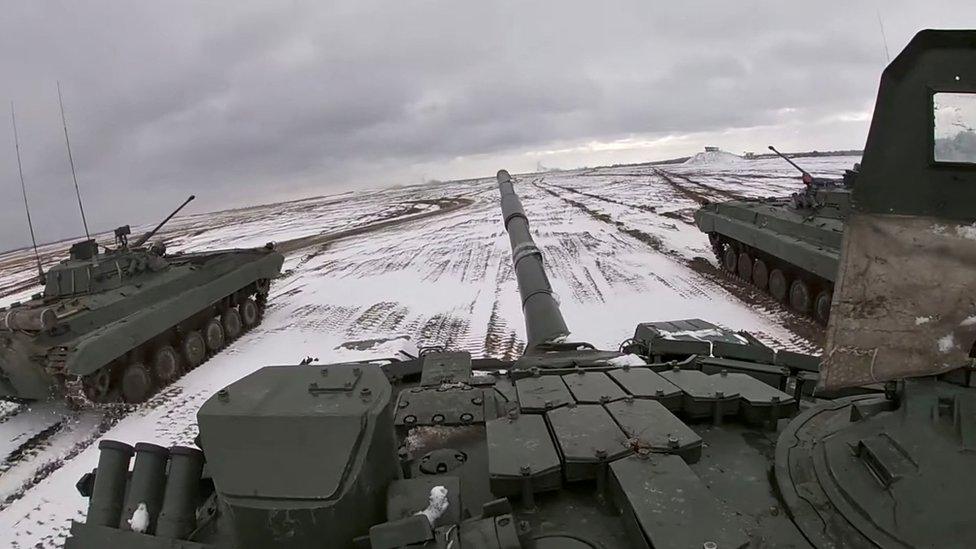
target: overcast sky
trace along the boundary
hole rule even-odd
[[[49,241],[82,233],[58,116],[56,80],[62,83],[76,165],[90,224],[96,229],[155,221],[193,192],[195,212],[348,190],[490,175],[501,167],[514,171],[660,159],[694,153],[707,143],[735,152],[764,149],[771,142],[787,150],[861,148],[881,71],[886,63],[879,12],[893,57],[918,29],[976,27],[976,1],[930,1],[612,1],[318,1],[312,2],[180,1],[136,2],[4,0],[0,16],[0,97],[16,104],[25,175],[39,241]],[[9,122],[0,125],[0,250],[29,242]]]

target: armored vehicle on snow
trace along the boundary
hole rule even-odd
[[[429,352],[412,361],[266,367],[218,391],[198,410],[199,448],[101,441],[98,467],[77,485],[89,501],[86,522],[74,522],[67,548],[351,548],[436,547],[444,549],[552,548],[963,547],[976,537],[969,482],[976,467],[976,379],[968,348],[976,337],[976,241],[970,229],[976,218],[976,148],[966,162],[923,159],[932,148],[932,122],[944,100],[976,99],[976,31],[923,31],[885,71],[844,242],[825,360],[774,351],[749,337],[697,320],[640,324],[623,352],[598,350],[585,343],[572,343],[508,172],[498,172],[504,225],[508,231],[526,325],[526,353],[513,362],[473,358],[466,352]]]
[[[769,293],[780,302],[787,301],[795,311],[811,315],[823,324],[827,324],[836,275],[844,222],[850,211],[850,192],[857,175],[857,167],[847,171],[843,179],[836,180],[814,177],[770,145],[769,149],[779,155],[801,172],[804,189],[787,198],[742,199],[704,204],[695,214],[696,225],[707,235],[720,265],[727,271]]]
[[[97,403],[121,399],[127,402],[142,402],[159,387],[167,385],[260,321],[272,279],[279,274],[284,258],[272,245],[254,249],[234,249],[195,253],[166,254],[164,243],[147,244],[163,225],[191,200],[193,196],[151,231],[130,244],[128,225],[115,230],[116,248],[101,247],[94,239],[72,244],[68,258],[43,273],[44,290],[26,302],[0,309],[0,397],[31,400],[74,395],[79,386],[89,400]]]

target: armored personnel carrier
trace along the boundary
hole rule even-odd
[[[835,180],[813,176],[770,145],[771,150],[798,169],[802,173],[803,190],[785,198],[742,199],[705,204],[695,212],[696,225],[707,235],[720,265],[727,271],[769,293],[780,302],[787,301],[796,312],[811,315],[824,325],[828,320],[844,223],[850,209],[850,192],[857,175],[857,167],[846,172],[844,178]]]
[[[163,225],[192,200],[192,196],[152,231],[129,243],[130,227],[115,229],[116,247],[102,247],[93,239],[71,245],[69,257],[42,274],[44,290],[26,302],[0,309],[0,397],[32,400],[74,395],[79,386],[88,400],[99,403],[121,399],[127,402],[140,402],[200,363],[261,320],[272,278],[280,272],[284,257],[271,246],[253,249],[234,249],[195,253],[166,254],[164,243],[147,244]]]
[[[266,367],[218,391],[198,411],[198,447],[164,447],[102,440],[98,468],[81,479],[77,487],[89,500],[86,522],[74,522],[66,548],[352,548],[435,547],[445,549],[553,548],[966,547],[976,537],[969,482],[976,467],[976,380],[968,346],[976,339],[976,241],[969,230],[976,219],[976,148],[966,162],[921,161],[932,148],[932,124],[945,95],[976,96],[976,32],[924,31],[885,70],[844,243],[825,361],[768,348],[749,337],[696,319],[640,324],[622,353],[571,341],[509,173],[498,172],[502,211],[523,306],[527,334],[525,354],[513,362],[473,358],[465,352],[431,351],[414,360]]]

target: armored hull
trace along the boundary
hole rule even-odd
[[[799,201],[797,197],[742,200],[705,204],[695,214],[696,224],[709,238],[719,263],[724,269],[774,296],[777,300],[788,302],[793,309],[804,314],[810,314],[823,324],[827,322],[837,270],[844,223],[849,210],[848,189],[813,192],[811,201]]]
[[[0,311],[0,396],[27,399],[46,399],[74,389],[80,384],[88,399],[98,402],[114,400],[141,401],[159,387],[169,383],[260,321],[271,279],[279,273],[284,257],[272,247],[167,255],[153,248],[122,248],[99,253],[93,242],[73,247],[71,257],[47,271],[45,290],[30,300]]]

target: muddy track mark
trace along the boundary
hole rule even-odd
[[[639,230],[628,227],[623,223],[615,220],[610,216],[592,209],[582,203],[560,195],[546,186],[537,182],[533,182],[534,186],[556,198],[563,201],[580,210],[597,220],[614,226],[620,231],[646,244],[659,252],[670,255],[671,253],[657,236],[649,234]]]
[[[650,213],[657,213],[656,207],[642,204],[635,204],[602,196],[566,186],[550,183],[549,186],[555,187],[564,190],[564,191],[577,194],[598,200],[627,207],[644,211]]]
[[[703,257],[696,257],[686,263],[691,269],[725,289],[729,292],[765,315],[777,317],[787,329],[806,341],[796,340],[792,342],[798,347],[803,347],[805,352],[819,352],[824,345],[826,336],[825,329],[813,320],[793,312],[770,296],[745,282],[724,272]],[[816,345],[817,349],[810,348],[810,344]]]
[[[473,200],[465,198],[449,198],[440,200],[441,209],[416,213],[416,208],[410,208],[396,213],[396,217],[373,222],[355,228],[329,233],[302,237],[278,243],[278,250],[287,255],[296,251],[313,246],[324,247],[338,240],[396,226],[405,223],[442,215],[461,209],[472,204]],[[412,211],[416,215],[410,215]]]
[[[663,177],[674,186],[681,186],[674,180],[679,179],[687,183],[698,187],[707,192],[713,193],[720,196],[719,200],[726,199],[734,200],[743,199],[743,196],[724,189],[723,189],[694,180],[684,175],[666,171],[656,168],[657,173]]]
[[[111,408],[105,408],[106,412],[96,427],[87,437],[73,445],[70,450],[58,458],[43,465],[13,493],[0,502],[0,512],[19,499],[29,490],[62,467],[64,463],[74,458],[86,449],[129,413],[126,405]]]

